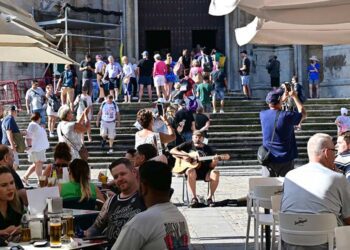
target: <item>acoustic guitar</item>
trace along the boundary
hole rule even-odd
[[[216,155],[210,156],[199,156],[198,152],[196,151],[190,151],[192,152],[188,153],[191,159],[191,161],[187,161],[181,158],[176,157],[176,155],[172,155],[176,158],[176,161],[174,167],[172,171],[174,173],[183,173],[186,169],[191,168],[195,169],[200,167],[202,161],[212,160],[215,156]],[[218,155],[220,161],[221,160],[226,160],[230,159],[230,155],[228,154],[220,154],[222,155]]]

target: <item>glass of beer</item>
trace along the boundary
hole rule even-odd
[[[65,210],[62,216],[62,225],[63,223],[65,224],[63,228],[64,228],[63,232],[64,238],[68,239],[68,240],[72,237],[74,237],[74,222],[73,211],[71,210]]]
[[[62,231],[62,225],[61,218],[59,217],[51,217],[49,223],[49,227],[50,243],[50,247],[61,247],[62,243],[61,241]]]
[[[22,227],[21,232],[21,241],[23,242],[27,242],[31,241],[31,233],[30,228],[26,227]]]
[[[56,185],[56,178],[50,177],[52,178],[48,178],[48,182],[47,185],[48,187],[52,187]]]
[[[107,188],[107,183],[108,179],[107,175],[101,175],[100,177],[102,185],[102,188]]]
[[[47,177],[43,175],[39,177],[39,186],[41,187],[45,187],[47,184]]]

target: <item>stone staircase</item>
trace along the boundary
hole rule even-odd
[[[259,119],[259,112],[268,107],[263,100],[243,100],[242,95],[237,93],[230,93],[225,103],[225,114],[210,114],[211,122],[211,126],[209,132],[209,145],[215,148],[219,154],[226,153],[230,154],[231,159],[224,162],[220,162],[218,167],[223,175],[256,175],[260,173],[261,166],[259,166],[256,157],[256,153],[257,149],[262,142],[261,129]],[[92,124],[92,134],[93,142],[85,143],[90,153],[89,163],[92,169],[106,169],[109,163],[116,158],[124,155],[126,150],[134,147],[134,135],[137,130],[133,125],[136,118],[136,112],[140,109],[151,105],[148,103],[140,103],[122,104],[118,104],[121,114],[121,127],[117,129],[117,134],[114,146],[114,153],[110,155],[106,154],[106,149],[102,150],[100,144],[99,128],[96,128],[94,121]],[[332,136],[336,137],[336,127],[334,123],[335,118],[340,114],[340,108],[349,106],[350,99],[320,99],[316,100],[308,100],[305,105],[309,117],[303,123],[302,130],[296,132],[297,141],[299,152],[299,159],[295,162],[299,165],[307,162],[306,144],[309,137],[315,133],[320,132],[328,133]],[[25,129],[29,122],[29,118],[24,112],[20,112],[16,119],[20,129]],[[51,147],[47,152],[48,161],[53,161],[53,155],[52,149],[57,144],[57,138],[50,138]],[[27,155],[24,153],[20,155],[20,170],[25,170],[29,165],[27,159]],[[100,105],[94,104],[94,116],[97,112]]]

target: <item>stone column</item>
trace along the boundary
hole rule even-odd
[[[135,5],[134,7],[135,1],[133,0],[126,0],[125,3],[126,4],[125,9],[126,10],[125,15],[125,19],[126,23],[123,24],[126,26],[126,35],[125,33],[126,40],[126,44],[124,44],[125,50],[124,50],[126,54],[129,58],[134,57],[135,57],[135,24],[134,26],[135,20]]]
[[[236,41],[236,38],[234,30],[235,28],[240,27],[240,11],[237,7],[234,12],[230,14],[225,17],[225,42],[227,61],[227,65],[228,81],[229,89],[234,90],[241,90],[240,77],[238,73],[238,70],[240,66],[240,62],[239,47]]]

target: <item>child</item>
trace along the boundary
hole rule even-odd
[[[89,109],[88,113],[87,120],[85,120],[85,124],[87,128],[87,130],[88,142],[92,142],[91,133],[90,121],[92,120],[92,113],[93,115],[92,108],[92,101],[91,96],[88,95],[88,88],[85,86],[83,86],[82,89],[82,94],[78,95],[75,100],[74,102],[74,106],[77,106],[77,120],[81,120],[80,119],[83,114],[83,111],[87,108]],[[82,135],[82,143],[84,143],[84,135]]]
[[[342,133],[350,130],[350,118],[348,115],[347,117],[348,111],[346,108],[342,107],[340,111],[341,111],[341,115],[336,118],[335,123],[337,125],[338,129],[338,136],[342,134]]]
[[[200,100],[204,110],[204,112],[208,113],[211,112],[211,102],[210,97],[212,89],[212,86],[209,81],[210,81],[210,79],[209,75],[204,75],[203,78],[203,83],[199,84],[197,88],[197,92],[196,96],[199,97]]]

